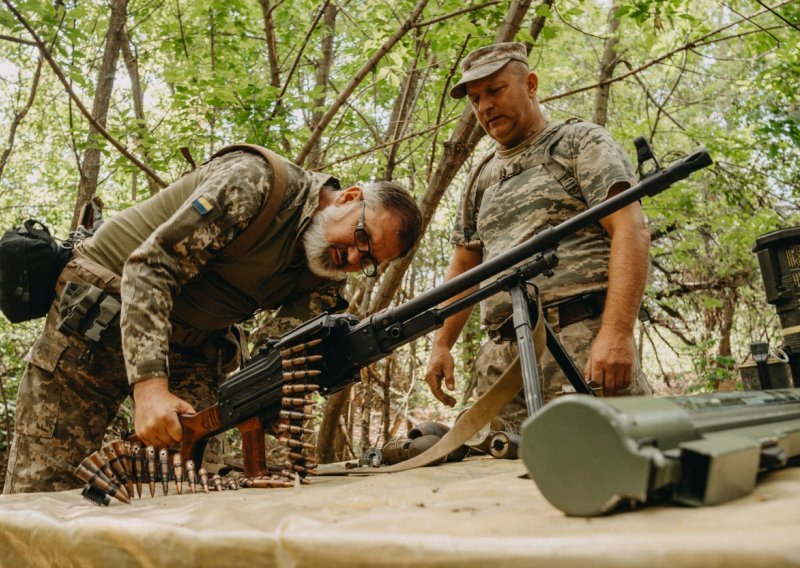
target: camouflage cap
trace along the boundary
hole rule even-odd
[[[483,78],[494,73],[511,61],[519,61],[528,64],[527,50],[525,44],[516,42],[506,42],[483,47],[475,50],[468,54],[461,62],[462,77],[459,81],[450,91],[451,97],[458,99],[463,98],[466,94],[466,83]]]

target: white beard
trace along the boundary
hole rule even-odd
[[[311,221],[302,238],[308,267],[313,274],[324,278],[338,280],[345,278],[346,274],[332,262],[329,250],[331,245],[325,238],[325,229],[329,223],[339,221],[350,212],[346,208],[330,206],[315,214]]]

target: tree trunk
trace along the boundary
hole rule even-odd
[[[280,73],[278,60],[276,36],[274,26],[274,21],[272,15],[272,8],[270,0],[261,0],[263,24],[267,49],[269,67],[270,85],[276,88],[280,88]]]
[[[315,80],[317,89],[320,89],[320,95],[314,102],[314,107],[309,127],[313,132],[323,119],[329,78],[334,56],[334,39],[336,20],[338,13],[338,6],[330,3],[324,10],[324,20],[325,32],[321,41],[321,56],[317,61],[316,76]],[[320,148],[319,140],[310,148],[307,168],[314,170],[321,168],[323,157],[323,153]]]
[[[615,16],[618,9],[617,5],[612,5],[608,14],[608,35],[605,41],[605,45],[603,55],[599,64],[598,79],[599,86],[596,91],[593,118],[593,122],[601,126],[605,126],[607,121],[608,103],[611,84],[606,82],[613,77],[614,70],[619,61],[615,48],[618,41],[616,33],[620,23]]]
[[[418,67],[422,52],[427,47],[425,43],[418,40],[416,56],[412,67],[406,75],[400,87],[400,94],[396,99],[385,138],[386,143],[402,138],[405,134],[414,106],[418,92],[421,87],[420,74]],[[396,163],[396,158],[401,142],[394,142],[389,148],[386,168],[382,179],[389,181],[393,179],[393,174]]]
[[[131,84],[131,93],[136,121],[136,126],[134,136],[144,161],[149,162],[149,149],[146,144],[145,139],[147,129],[144,111],[143,92],[137,58],[132,47],[132,41],[127,26],[122,29],[121,51]],[[150,195],[157,193],[161,187],[151,177],[147,177]],[[133,187],[132,200],[136,199],[135,183]],[[135,172],[134,176],[139,175]]]
[[[116,70],[127,12],[127,0],[111,0],[111,11],[102,62],[98,74],[92,114],[98,124],[105,128],[110,100],[113,88]],[[86,149],[84,155],[78,194],[71,227],[76,229],[81,209],[94,195],[96,191],[100,167],[100,147],[102,138],[96,128],[92,125],[89,132]]]
[[[331,463],[337,461],[340,454],[339,448],[344,448],[345,442],[340,426],[339,428],[340,418],[349,401],[349,395],[350,389],[345,389],[332,395],[326,400],[321,424],[317,440],[317,453],[320,463]]]

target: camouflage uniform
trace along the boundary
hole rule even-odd
[[[603,128],[590,123],[577,122],[566,124],[549,124],[540,132],[511,149],[498,149],[477,177],[468,202],[463,204],[467,227],[458,219],[450,241],[462,245],[477,237],[483,245],[483,260],[488,261],[527,240],[547,226],[554,226],[605,200],[609,189],[618,182],[636,183],[633,169],[625,153]],[[563,240],[558,248],[559,263],[552,277],[539,276],[530,281],[539,288],[539,298],[564,347],[582,371],[600,324],[599,316],[575,323],[562,330],[557,327],[557,305],[585,294],[602,292],[607,288],[610,239],[600,224],[594,224],[579,231]],[[482,395],[516,355],[516,344],[490,342],[483,346],[476,361],[477,392]],[[506,293],[493,296],[481,303],[482,322],[492,331],[499,329],[511,316],[511,298]],[[568,381],[547,352],[541,361],[544,401],[551,400]],[[630,392],[643,394],[651,391],[637,361]]]
[[[259,210],[271,187],[271,170],[264,159],[248,152],[234,152],[215,159],[179,180],[149,200],[128,209],[106,222],[93,237],[80,245],[59,279],[57,298],[50,309],[43,333],[31,349],[17,400],[16,431],[9,461],[4,493],[61,490],[81,485],[71,472],[82,459],[100,447],[105,430],[135,382],[168,375],[170,390],[199,409],[215,402],[218,382],[238,364],[239,351],[231,340],[230,326],[248,318],[259,308],[279,309],[291,318],[306,319],[319,310],[336,308],[343,282],[310,278],[304,264],[291,265],[296,243],[318,206],[320,189],[333,180],[328,175],[306,172],[287,162],[290,183],[275,219],[246,254],[232,262],[217,262],[214,257],[242,231]],[[68,282],[99,288],[122,301],[120,326],[109,326],[97,342],[75,334],[64,335],[57,327],[72,307],[63,289]]]

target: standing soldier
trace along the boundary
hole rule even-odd
[[[450,94],[457,100],[466,96],[479,123],[497,143],[495,152],[473,171],[461,205],[462,217],[457,221],[451,240],[455,247],[446,275],[447,281],[527,240],[548,225],[556,225],[636,183],[633,168],[624,152],[603,127],[583,122],[552,123],[543,115],[537,98],[538,76],[530,71],[524,43],[502,43],[474,50],[461,63],[463,75]],[[649,234],[638,202],[618,211],[562,241],[557,251],[560,261],[552,278],[534,278],[546,318],[588,381],[599,383],[606,395],[645,394],[651,391],[637,359],[633,333],[649,266]],[[511,301],[507,293],[491,297],[481,304],[482,320],[493,340],[484,344],[475,363],[479,396],[513,363],[518,353],[511,324]],[[454,362],[450,352],[472,311],[468,309],[448,319],[436,334],[425,380],[438,400],[452,406],[456,401],[441,388],[454,389]],[[560,392],[568,380],[548,353],[540,361],[545,402]],[[503,417],[519,425],[527,413],[520,397],[503,411]]]

